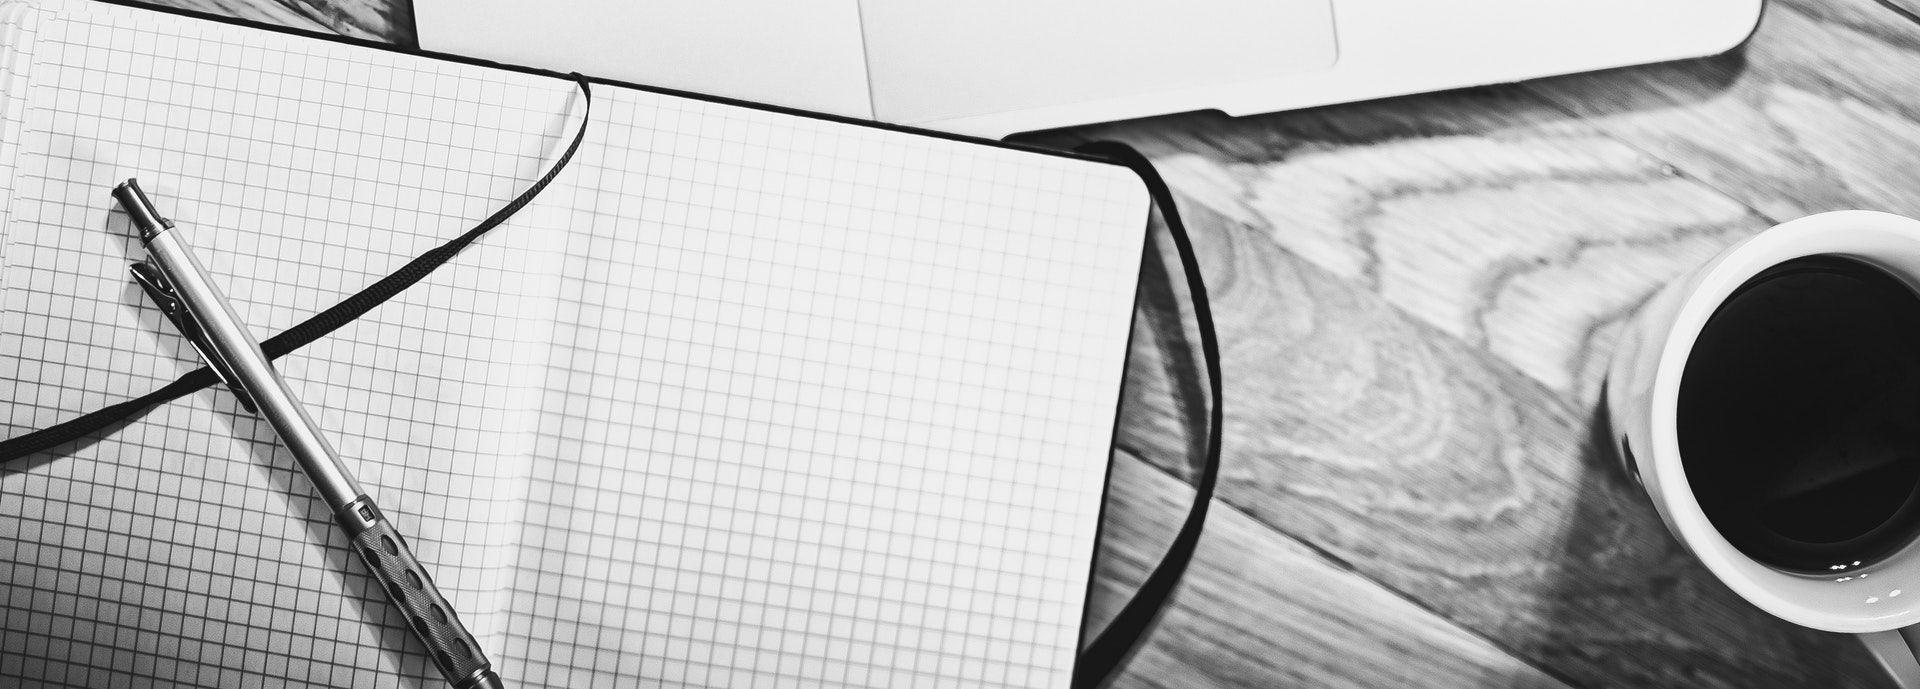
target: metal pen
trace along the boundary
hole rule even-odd
[[[111,194],[128,213],[147,250],[150,262],[135,262],[130,271],[141,286],[247,408],[266,419],[303,470],[391,601],[405,613],[415,634],[424,642],[437,668],[455,689],[498,689],[504,686],[477,644],[400,535],[361,488],[235,312],[181,238],[171,231],[175,224],[160,215],[133,178],[117,186]]]

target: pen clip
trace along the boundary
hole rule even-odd
[[[238,384],[228,365],[206,341],[205,332],[199,325],[194,315],[179,297],[164,273],[145,261],[131,263],[129,270],[134,280],[197,352],[215,374],[230,390],[249,413],[258,413],[257,408],[251,396]]]

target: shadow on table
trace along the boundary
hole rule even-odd
[[[1588,432],[1580,452],[1582,485],[1553,579],[1544,596],[1546,630],[1522,654],[1552,667],[1617,666],[1615,678],[1630,678],[1635,685],[1754,687],[1782,686],[1885,687],[1893,686],[1854,637],[1798,627],[1756,609],[1718,580],[1673,537],[1645,494],[1616,458],[1603,392],[1588,419]],[[1575,686],[1597,686],[1581,677],[1562,677]],[[1635,621],[1656,621],[1658,628],[1641,628]],[[1659,673],[1635,676],[1638,668]]]

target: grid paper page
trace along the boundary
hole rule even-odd
[[[575,87],[565,83],[102,5],[48,3],[39,14],[9,244],[0,333],[0,421],[9,437],[156,388],[197,364],[195,353],[128,280],[126,264],[145,255],[106,193],[116,181],[137,175],[262,338],[344,297],[491,213],[543,172],[579,117]],[[0,473],[0,686],[36,679],[62,685],[126,686],[140,679],[195,686],[390,686],[438,679],[395,607],[388,604],[270,429],[217,389],[164,405],[99,441],[2,469]],[[563,231],[557,207],[538,203],[412,290],[279,364],[292,386],[486,648],[503,648],[518,516],[525,490],[536,387],[541,385],[557,272],[539,237]]]
[[[605,142],[580,159],[549,375],[513,605],[530,634],[510,633],[509,655],[528,659],[525,672],[557,686],[615,686],[617,677],[712,687],[1067,686],[1087,588],[1143,237],[1144,201],[1125,170],[638,92],[617,90],[607,97]]]
[[[398,521],[507,679],[532,686],[983,686],[1064,686],[1072,660],[1092,551],[1146,208],[1136,180],[1117,168],[620,89],[601,89],[581,157],[530,209],[416,289],[281,365],[368,488]],[[139,251],[103,198],[126,160],[162,156],[152,170],[200,169],[156,191],[259,333],[278,331],[477,219],[533,178],[572,123],[569,83],[112,9],[52,4],[62,20],[43,19],[25,150],[75,153],[25,158],[5,290],[0,385],[14,385],[13,433],[149,389],[187,366],[191,355],[116,271]],[[132,676],[247,687],[280,678],[382,686],[435,679],[267,431],[218,392],[168,405],[101,441],[0,474],[0,516],[0,555],[22,563],[7,577],[0,676],[115,685]],[[220,106],[264,144],[222,140],[223,157],[165,139],[135,146],[55,86],[71,72],[116,71],[91,32],[114,24],[167,36],[213,70],[172,79],[188,137],[208,129],[190,118],[229,65],[242,67],[232,98],[263,90],[275,52],[304,54],[266,112]],[[331,134],[298,114],[339,108],[362,85],[386,97]],[[299,162],[271,180],[280,141]],[[348,133],[394,132],[375,144]],[[470,195],[424,198],[449,187]]]

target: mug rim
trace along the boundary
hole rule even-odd
[[[1908,245],[1915,256],[1920,256],[1920,221],[1882,212],[1856,210],[1823,213],[1781,223],[1728,248],[1696,272],[1662,344],[1650,398],[1653,472],[1658,483],[1653,496],[1675,534],[1714,575],[1748,601],[1777,616],[1800,625],[1836,632],[1863,633],[1890,630],[1920,622],[1920,581],[1913,581],[1916,595],[1904,606],[1887,606],[1884,613],[1850,614],[1783,595],[1778,589],[1822,578],[1784,572],[1746,556],[1723,537],[1706,516],[1689,484],[1679,452],[1677,409],[1681,378],[1704,325],[1732,293],[1761,272],[1784,261],[1812,255],[1838,255],[1880,266],[1920,294],[1920,257],[1904,268],[1890,265],[1883,257],[1888,244]],[[1918,538],[1885,562],[1893,567],[1868,566],[1861,571],[1872,573],[1910,563],[1920,573],[1920,558],[1913,555]]]

